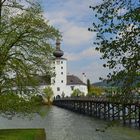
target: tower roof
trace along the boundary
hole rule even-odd
[[[56,48],[53,54],[56,58],[59,58],[63,56],[64,54],[64,53],[60,48],[61,42],[60,44],[60,40],[61,39],[57,38],[56,43]]]

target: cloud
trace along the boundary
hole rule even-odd
[[[60,11],[53,11],[44,13],[44,17],[45,15],[46,19],[49,19],[49,23],[52,25],[62,25],[63,27],[63,24],[67,24],[67,22],[68,22],[66,18],[67,18],[68,14],[67,16],[67,11],[62,10]]]
[[[76,46],[77,47],[81,45],[85,44],[90,41],[94,38],[96,34],[94,33],[92,33],[88,31],[88,27],[81,26],[74,22],[68,19],[68,15],[67,12],[63,11],[61,11],[54,13],[56,12],[49,13],[49,15],[47,14],[45,14],[45,18],[46,16],[49,20],[50,18],[50,23],[51,25],[55,25],[59,28],[60,32],[62,32],[64,44],[67,45],[65,46],[70,45],[71,47],[75,46],[74,47]]]
[[[86,17],[90,17],[89,16],[90,11],[92,13],[88,7],[89,7],[90,3],[84,1],[80,1],[80,5],[78,2],[79,1],[70,0],[72,1],[66,1],[62,4],[61,2],[60,5],[62,8],[62,9],[58,6],[56,6],[56,9],[52,11],[46,12],[44,15],[46,18],[50,20],[50,24],[53,25],[59,29],[62,34],[63,38],[63,42],[65,45],[66,46],[76,47],[80,47],[85,44],[86,47],[86,43],[88,43],[94,39],[92,38],[95,38],[96,33],[92,33],[88,31],[88,27],[90,26],[90,22],[93,23]],[[75,9],[77,10],[72,10]]]
[[[106,78],[107,75],[110,71],[106,68],[103,67],[102,64],[103,66],[103,61],[98,60],[100,61],[95,61],[91,62],[88,66],[85,67],[84,65],[82,68],[78,69],[79,68],[72,70],[74,71],[70,71],[79,77],[81,77],[81,74],[84,72],[86,75],[87,79],[90,79],[92,83],[101,81],[99,79],[100,77],[105,78]]]
[[[64,32],[63,36],[64,34],[64,38],[63,38],[65,43],[72,46],[79,46],[88,42],[91,40],[92,40],[92,33],[88,31],[86,27],[79,27],[74,25],[72,26],[65,32]]]
[[[84,59],[85,60],[86,59],[95,58],[100,56],[99,52],[95,51],[93,48],[89,48],[87,49],[82,51],[78,53],[70,53],[66,52],[65,55],[65,56],[68,60],[69,61],[79,61]]]

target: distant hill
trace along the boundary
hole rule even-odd
[[[101,82],[97,82],[92,84],[92,86],[106,87],[118,87],[122,86],[123,82],[123,81],[117,84],[118,83],[114,84],[111,82],[108,83],[107,81],[103,81]],[[136,84],[140,83],[140,77],[139,75],[136,79],[134,84],[132,85],[138,85]]]
[[[107,83],[107,81],[103,81],[101,82],[97,82],[92,84],[92,86],[107,87],[111,87],[113,85],[111,83]]]

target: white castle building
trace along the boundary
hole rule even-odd
[[[54,59],[52,61],[52,65],[51,63],[53,70],[54,68],[55,76],[51,78],[51,86],[53,90],[55,98],[56,96],[60,96],[64,95],[67,96],[71,96],[72,93],[74,89],[78,89],[85,94],[87,94],[87,92],[86,77],[84,73],[82,74],[83,76],[83,80],[80,80],[77,76],[71,75],[67,75],[67,59],[65,58],[63,58],[64,53],[63,52],[60,48],[60,41],[61,40],[57,39],[56,44],[56,48],[53,54],[54,55]]]

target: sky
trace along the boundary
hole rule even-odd
[[[95,39],[96,33],[87,31],[90,26],[91,28],[94,19],[93,17],[93,13],[92,9],[89,8],[90,5],[94,6],[100,3],[102,1],[100,0],[41,0],[41,3],[43,7],[44,12],[44,16],[48,21],[49,19],[49,24],[53,25],[55,27],[61,32],[63,37],[62,36],[61,48],[64,52],[64,57],[68,59],[68,72],[69,74],[73,74],[78,76],[81,77],[82,73],[86,73],[87,77],[87,78],[91,79],[89,80],[94,83],[99,81],[99,77],[106,77],[106,76],[109,72],[107,69],[103,68],[104,61],[99,59],[101,55],[99,52],[95,51],[95,45],[94,47],[93,42]]]

